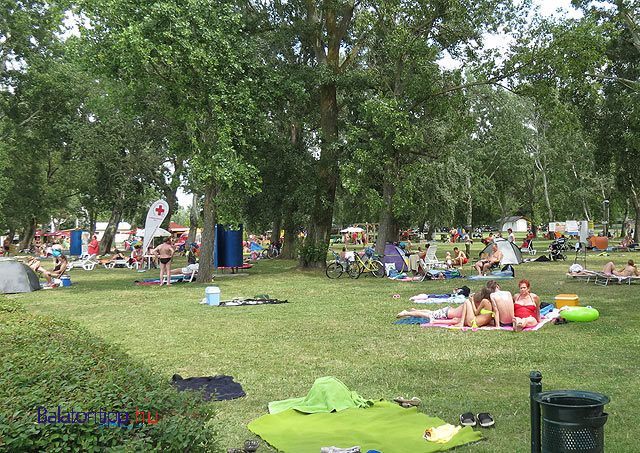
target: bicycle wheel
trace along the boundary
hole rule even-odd
[[[371,268],[370,272],[374,277],[381,278],[385,276],[385,269],[384,265],[381,261],[375,260],[373,260],[369,265],[370,269]]]
[[[360,263],[351,263],[348,267],[346,271],[348,274],[350,278],[355,279],[359,278],[359,277],[362,272],[363,268],[362,268]]]
[[[343,274],[344,270],[343,266],[339,263],[330,263],[326,268],[325,272],[328,278],[333,279],[339,278],[339,277]]]

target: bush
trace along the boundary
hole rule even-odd
[[[74,323],[50,317],[34,316],[22,310],[19,305],[0,296],[0,383],[0,450],[9,451],[208,451],[215,450],[215,432],[212,421],[213,409],[211,403],[201,403],[198,397],[191,392],[178,392],[168,383],[168,379],[157,377],[116,347],[105,343]],[[131,414],[132,427],[102,426],[93,419],[86,423],[38,423],[38,407],[56,412],[59,405],[61,411],[117,411],[121,413],[121,421],[125,422],[124,410]],[[135,410],[150,412],[152,421],[157,411],[157,423],[135,423]]]

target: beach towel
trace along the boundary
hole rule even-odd
[[[373,401],[364,399],[355,392],[349,390],[346,385],[336,378],[329,376],[317,378],[306,397],[295,398],[279,401],[270,402],[268,406],[270,414],[275,414],[290,409],[294,409],[301,412],[310,413],[340,411],[348,408],[363,407],[368,407],[372,405]]]
[[[451,295],[446,298],[438,297],[431,297],[421,298],[414,296],[415,298],[412,297],[411,299],[414,303],[427,304],[459,304],[464,303],[466,297],[462,295],[458,295],[452,296]]]
[[[514,277],[511,272],[496,271],[485,276],[481,275],[477,275],[468,277],[468,280],[500,280],[513,279]]]
[[[373,450],[386,453],[399,452],[426,453],[446,450],[480,440],[483,436],[469,427],[464,427],[449,441],[443,444],[429,442],[422,437],[427,428],[445,425],[445,421],[418,412],[416,407],[405,409],[398,405],[385,401],[378,401],[368,408],[350,408],[334,413],[324,413],[304,414],[291,409],[275,414],[265,415],[249,423],[248,428],[278,450],[287,453],[318,453],[322,447],[330,445],[343,446],[359,445],[362,452]]]
[[[449,324],[437,323],[433,323],[429,322],[421,324],[421,327],[437,327],[448,328],[453,330],[472,331],[472,328],[467,326],[461,327],[454,327]],[[531,327],[527,327],[522,330],[524,331],[536,331],[545,325],[553,320],[553,318],[543,318],[542,321],[535,326]],[[499,327],[489,326],[483,326],[476,329],[481,330],[502,330],[513,331],[513,326],[503,326]]]
[[[413,316],[409,317],[406,317],[398,320],[393,323],[395,324],[422,324],[429,318],[422,317]]]
[[[234,300],[224,301],[220,302],[219,306],[243,306],[252,305],[273,304],[277,304],[288,303],[288,300],[268,299],[232,299]]]
[[[172,384],[176,387],[179,392],[184,390],[203,391],[202,396],[202,401],[208,401],[212,399],[217,400],[228,400],[247,396],[239,383],[233,381],[233,376],[222,375],[203,377],[193,377],[184,379],[178,374],[172,375]]]

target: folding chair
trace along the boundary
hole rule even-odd
[[[520,248],[522,254],[523,253],[527,253],[530,255],[535,255],[537,252],[537,250],[533,249],[533,244],[531,239],[528,239],[527,241],[527,245],[526,247],[524,246]]]
[[[435,268],[437,266],[441,266],[445,264],[444,262],[438,260],[436,256],[437,249],[438,245],[433,243],[427,250],[426,254],[424,258],[418,260],[418,267],[425,271]]]
[[[77,268],[81,268],[87,271],[92,271],[98,263],[95,259],[97,255],[81,255],[81,257],[77,260],[69,263],[68,268],[69,270]]]

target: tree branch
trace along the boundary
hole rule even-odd
[[[638,90],[640,87],[640,82],[614,76],[609,76],[602,74],[595,74],[587,73],[584,75],[588,76],[608,80],[613,80],[621,83],[627,87],[633,90]]]

